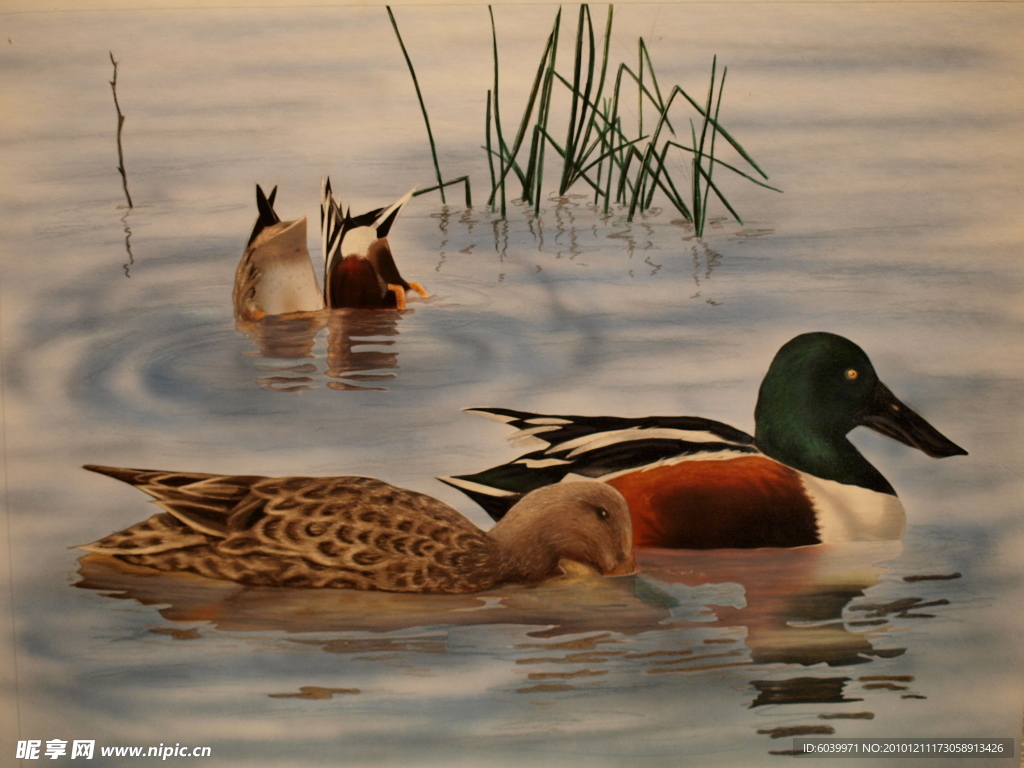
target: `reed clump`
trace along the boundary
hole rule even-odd
[[[635,69],[623,61],[612,68],[609,53],[615,7],[609,5],[602,39],[597,39],[589,5],[579,6],[569,77],[556,68],[562,23],[562,8],[556,12],[526,102],[513,131],[507,132],[502,122],[498,38],[493,8],[489,6],[493,63],[493,85],[487,92],[484,146],[491,176],[487,205],[505,218],[510,197],[528,204],[538,213],[546,189],[554,188],[561,197],[581,183],[592,191],[594,203],[608,213],[613,204],[625,207],[627,221],[652,207],[658,192],[694,227],[697,236],[703,236],[711,197],[718,200],[739,223],[743,221],[716,181],[725,171],[772,191],[782,191],[766,183],[768,176],[720,121],[727,67],[719,75],[717,57],[713,58],[708,89],[700,101],[676,84],[663,95],[647,44],[639,37]],[[429,118],[416,74],[390,7],[386,8],[411,74],[427,131],[437,184],[416,194],[439,190],[444,204],[446,186],[465,183],[467,208],[472,206],[468,176],[443,181]],[[684,155],[689,181],[681,184],[669,153]],[[740,159],[730,164],[717,156],[724,142]],[[670,117],[688,124],[688,135],[680,139]],[[636,117],[627,115],[626,100],[635,97]],[[558,169],[555,182],[544,178],[549,165]],[[558,122],[565,122],[564,139],[554,136]],[[548,151],[555,153],[557,162],[548,162]]]
[[[781,191],[765,183],[768,176],[719,120],[727,69],[718,74],[717,56],[712,62],[709,86],[701,102],[675,84],[664,97],[644,38],[639,38],[636,70],[624,62],[610,68],[609,51],[615,6],[609,6],[602,40],[597,41],[590,7],[584,3],[579,7],[569,78],[556,68],[563,9],[558,9],[524,107],[511,140],[507,140],[501,118],[497,33],[493,8],[489,7],[494,65],[494,83],[487,96],[484,148],[488,157],[492,182],[487,204],[505,216],[509,185],[518,184],[519,199],[539,210],[545,187],[546,151],[556,154],[557,179],[551,185],[563,196],[575,185],[584,184],[592,190],[594,202],[607,213],[613,204],[626,207],[628,221],[652,206],[657,191],[702,235],[712,193],[738,222],[743,222],[714,179],[716,171],[728,171],[767,189]],[[678,184],[668,161],[671,150],[688,158],[689,184]],[[688,111],[689,143],[680,140],[670,119],[678,114],[677,103]],[[733,149],[749,172],[715,157],[723,142]],[[557,105],[568,112],[556,115],[567,123],[562,141],[553,135]],[[636,96],[637,117],[624,120],[625,99]],[[645,127],[645,111],[654,118]],[[612,71],[611,92],[606,93]]]

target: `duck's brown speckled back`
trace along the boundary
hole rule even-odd
[[[282,478],[213,475],[88,467],[130,483],[149,493],[166,512],[85,547],[90,551],[116,556],[128,562],[168,571],[188,570],[208,577],[264,586],[327,587],[419,592],[471,592],[491,587],[497,582],[496,543],[458,512],[429,496],[364,477]]]

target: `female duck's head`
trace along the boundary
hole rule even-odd
[[[559,569],[559,562],[567,560],[582,564],[606,575],[626,575],[636,572],[629,507],[620,493],[609,485],[594,480],[582,480],[549,485],[530,492],[517,504],[488,532],[498,543],[503,555],[504,580],[528,582],[546,578]]]

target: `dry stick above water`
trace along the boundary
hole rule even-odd
[[[110,59],[113,65],[113,78],[110,82],[118,118],[117,143],[119,162],[118,170],[122,178],[124,190],[129,208],[133,208],[133,203],[128,189],[126,173],[124,166],[122,143],[122,131],[125,118],[120,109],[116,90],[118,62],[114,58],[112,52],[110,52]]]

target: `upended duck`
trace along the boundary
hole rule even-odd
[[[307,219],[281,221],[274,209],[277,186],[267,196],[258,184],[256,190],[258,216],[236,272],[233,294],[234,314],[238,322],[255,322],[265,317],[301,312],[314,312],[325,308],[406,309],[406,292],[413,290],[425,298],[428,294],[419,283],[404,281],[394,262],[387,236],[398,215],[413,193],[409,193],[390,207],[376,209],[353,218],[348,211],[342,214],[340,204],[331,193],[330,180],[322,180],[321,219],[321,239],[325,265],[323,290],[319,287],[307,245]]]
[[[273,208],[277,190],[276,185],[269,196],[257,184],[256,191],[258,216],[236,273],[233,295],[234,312],[236,320],[243,322],[257,321],[269,315],[316,311],[324,308],[324,300],[316,279],[307,245],[307,221],[305,217],[290,221],[281,221]]]
[[[565,561],[580,563],[608,576],[635,573],[629,512],[622,495],[606,484],[590,481],[559,484],[527,494],[486,533],[448,505],[429,496],[366,477],[285,477],[237,476],[127,469],[89,465],[84,468],[122,480],[149,494],[164,512],[81,548],[161,571],[188,571],[207,577],[257,586],[341,588],[423,593],[470,593],[509,583],[535,583],[559,574]]]
[[[333,196],[329,177],[322,180],[321,201],[321,234],[325,265],[324,294],[327,307],[335,308],[406,309],[406,292],[413,290],[425,298],[428,294],[419,283],[406,281],[401,275],[395,263],[387,236],[398,215],[413,195],[414,189],[389,207],[378,209],[353,217],[347,209],[343,214],[340,201]]]
[[[691,549],[785,547],[838,542],[901,539],[906,525],[905,512],[892,486],[845,436],[860,424],[936,458],[967,454],[897,398],[880,380],[867,355],[855,343],[832,333],[817,332],[796,336],[778,351],[761,385],[755,411],[755,435],[702,417],[619,418],[536,414],[502,408],[468,408],[518,429],[512,440],[537,449],[510,462],[478,473],[439,478],[467,494],[497,520],[527,492],[569,479],[592,478],[605,482],[622,492],[631,508],[635,546]]]

